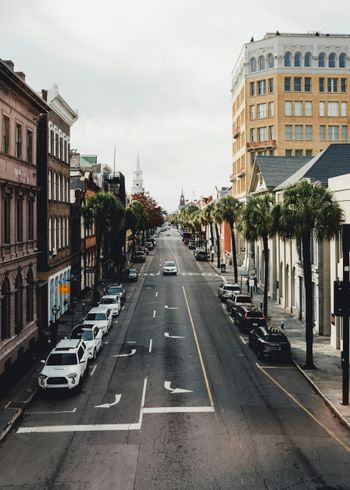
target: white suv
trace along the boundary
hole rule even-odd
[[[89,324],[93,323],[101,329],[103,334],[107,334],[112,324],[112,312],[107,306],[109,305],[101,305],[91,309],[84,320],[83,324]]]
[[[46,361],[41,361],[45,364],[38,377],[38,383],[40,388],[44,390],[51,389],[64,388],[69,390],[80,387],[83,377],[87,374],[88,354],[86,346],[84,341],[79,339],[73,339],[71,340],[65,339],[60,341],[50,353]]]

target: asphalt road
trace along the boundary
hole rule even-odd
[[[36,396],[21,422],[0,447],[0,489],[122,489],[161,489],[350,489],[350,436],[293,366],[259,362],[236,327],[232,324],[217,298],[216,291],[221,279],[207,263],[198,263],[173,229],[169,236],[163,235],[142,268],[139,282],[129,285],[126,307],[105,339],[105,345],[96,362],[90,365],[90,372],[80,394]],[[178,261],[179,276],[161,276],[162,265],[166,259]]]

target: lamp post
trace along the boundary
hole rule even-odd
[[[60,306],[55,304],[51,309],[51,311],[54,316],[54,321],[56,324],[57,318],[57,316],[60,310]]]

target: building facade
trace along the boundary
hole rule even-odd
[[[15,73],[13,62],[0,60],[0,132],[1,136],[0,155],[0,320],[0,374],[9,369],[35,343],[38,335],[36,293],[38,245],[36,212],[38,192],[37,171],[37,123],[45,117],[49,109],[45,102],[26,84],[24,73]]]
[[[282,33],[266,34],[264,39],[244,45],[232,72],[232,173],[230,179],[232,183],[233,195],[242,199],[246,196],[256,155],[294,156],[314,156],[332,142],[347,142],[349,130],[350,50],[350,35],[326,35],[318,33],[298,34]]]

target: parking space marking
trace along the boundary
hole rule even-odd
[[[153,341],[154,340],[150,339],[149,348],[149,353],[153,352],[152,351],[152,345]]]
[[[190,406],[184,407],[186,406],[179,407],[181,406],[175,407],[177,406],[173,407],[147,407],[143,409],[143,413],[145,414],[168,413],[204,413],[215,412],[215,411],[214,407],[210,406],[204,407],[206,406],[200,407],[202,406]]]
[[[155,297],[158,297],[158,290],[155,294]]]
[[[53,411],[28,411],[24,412],[27,414],[34,415],[39,415],[62,414],[75,413],[77,410],[77,408],[75,408],[71,410]]]
[[[245,343],[246,345],[246,341],[241,335],[240,338],[244,345]]]
[[[233,325],[235,323],[232,317],[230,316],[229,315],[229,320]]]
[[[95,364],[91,371],[89,375],[90,375],[91,378],[94,374],[96,370],[97,366],[97,364]]]

